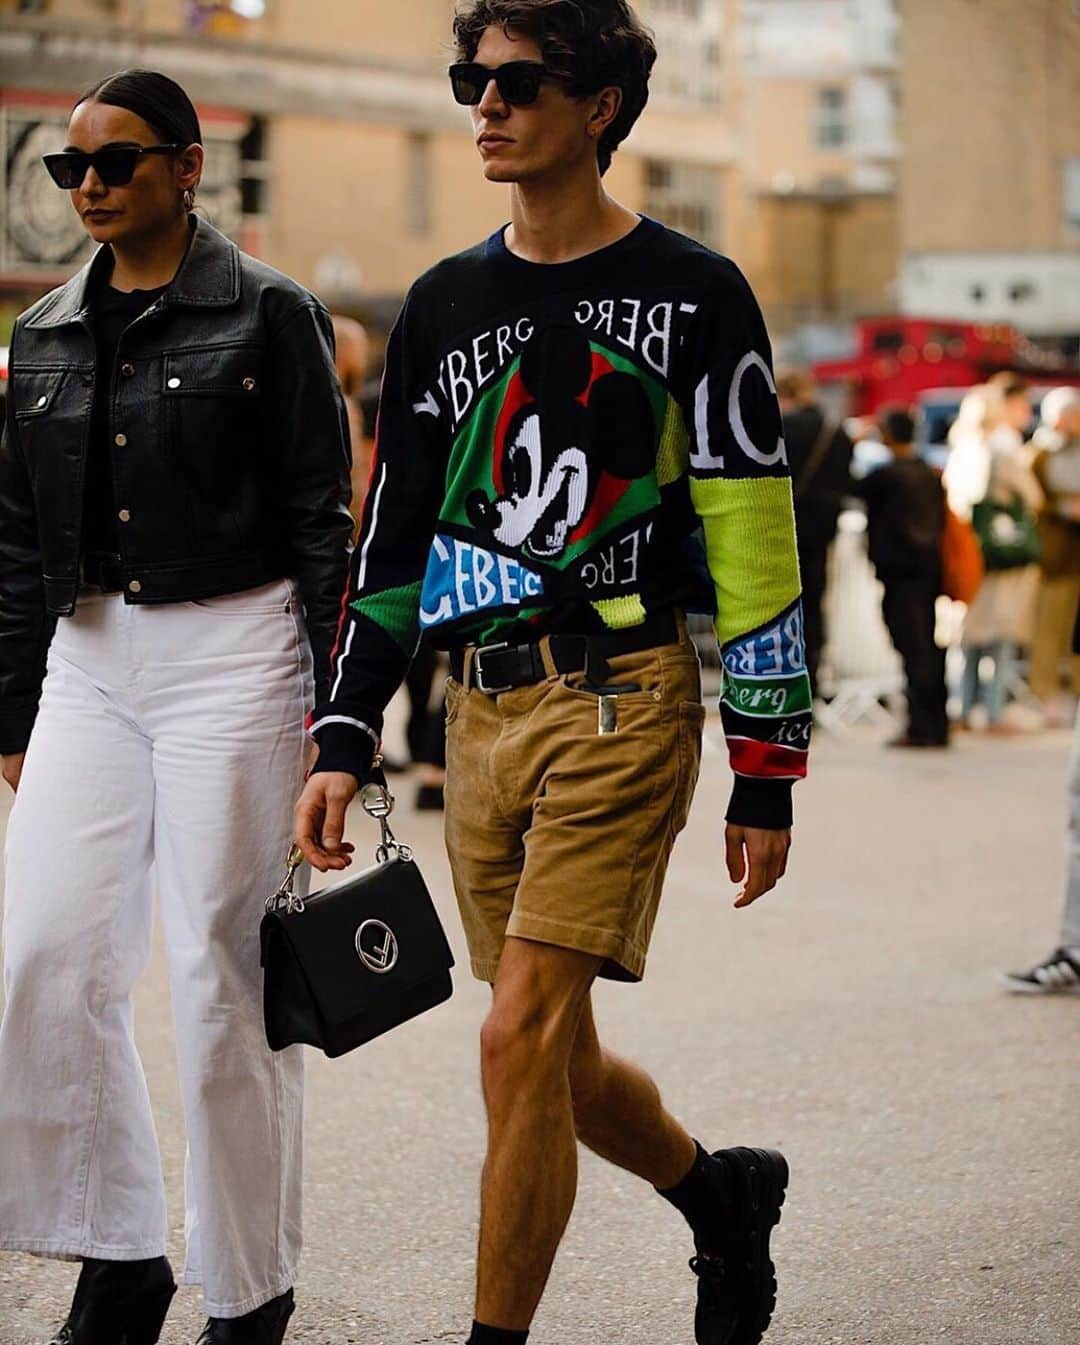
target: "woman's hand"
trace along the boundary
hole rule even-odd
[[[5,782],[9,785],[13,792],[17,792],[25,758],[25,752],[0,756],[0,774]]]

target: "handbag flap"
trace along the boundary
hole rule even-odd
[[[292,949],[325,1022],[332,1025],[358,1018],[378,1005],[453,967],[454,959],[426,885],[415,862],[394,857],[307,898],[303,911],[276,916],[278,927]]]

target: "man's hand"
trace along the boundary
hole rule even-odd
[[[742,891],[734,904],[737,909],[749,906],[759,897],[773,888],[784,875],[791,845],[791,829],[775,830],[748,828],[728,824],[726,828],[726,858],[729,875],[733,883],[743,883]]]
[[[13,792],[17,792],[25,758],[25,752],[0,756],[0,774],[5,782],[9,785]]]
[[[294,839],[307,861],[320,872],[345,869],[351,864],[352,844],[343,841],[346,810],[359,788],[358,780],[351,773],[328,772],[311,775],[294,809],[295,820]]]

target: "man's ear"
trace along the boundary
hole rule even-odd
[[[591,137],[599,140],[618,115],[622,105],[623,95],[621,88],[613,86],[604,89],[591,97],[592,108],[587,125],[588,132]]]

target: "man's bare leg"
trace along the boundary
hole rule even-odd
[[[582,1011],[602,959],[587,954],[508,937],[501,958],[491,1011],[482,1031],[482,1078],[489,1125],[488,1152],[483,1172],[476,1319],[489,1326],[525,1331],[532,1321],[573,1206],[577,1183],[576,1137],[569,1079],[569,1064]]]
[[[672,1115],[664,1109],[657,1085],[641,1068],[605,1049],[599,1041],[590,999],[583,1005],[570,1062],[570,1085],[577,1138],[600,1157],[646,1180],[659,1189],[672,1188],[685,1177],[695,1162],[697,1151],[694,1140]]]

